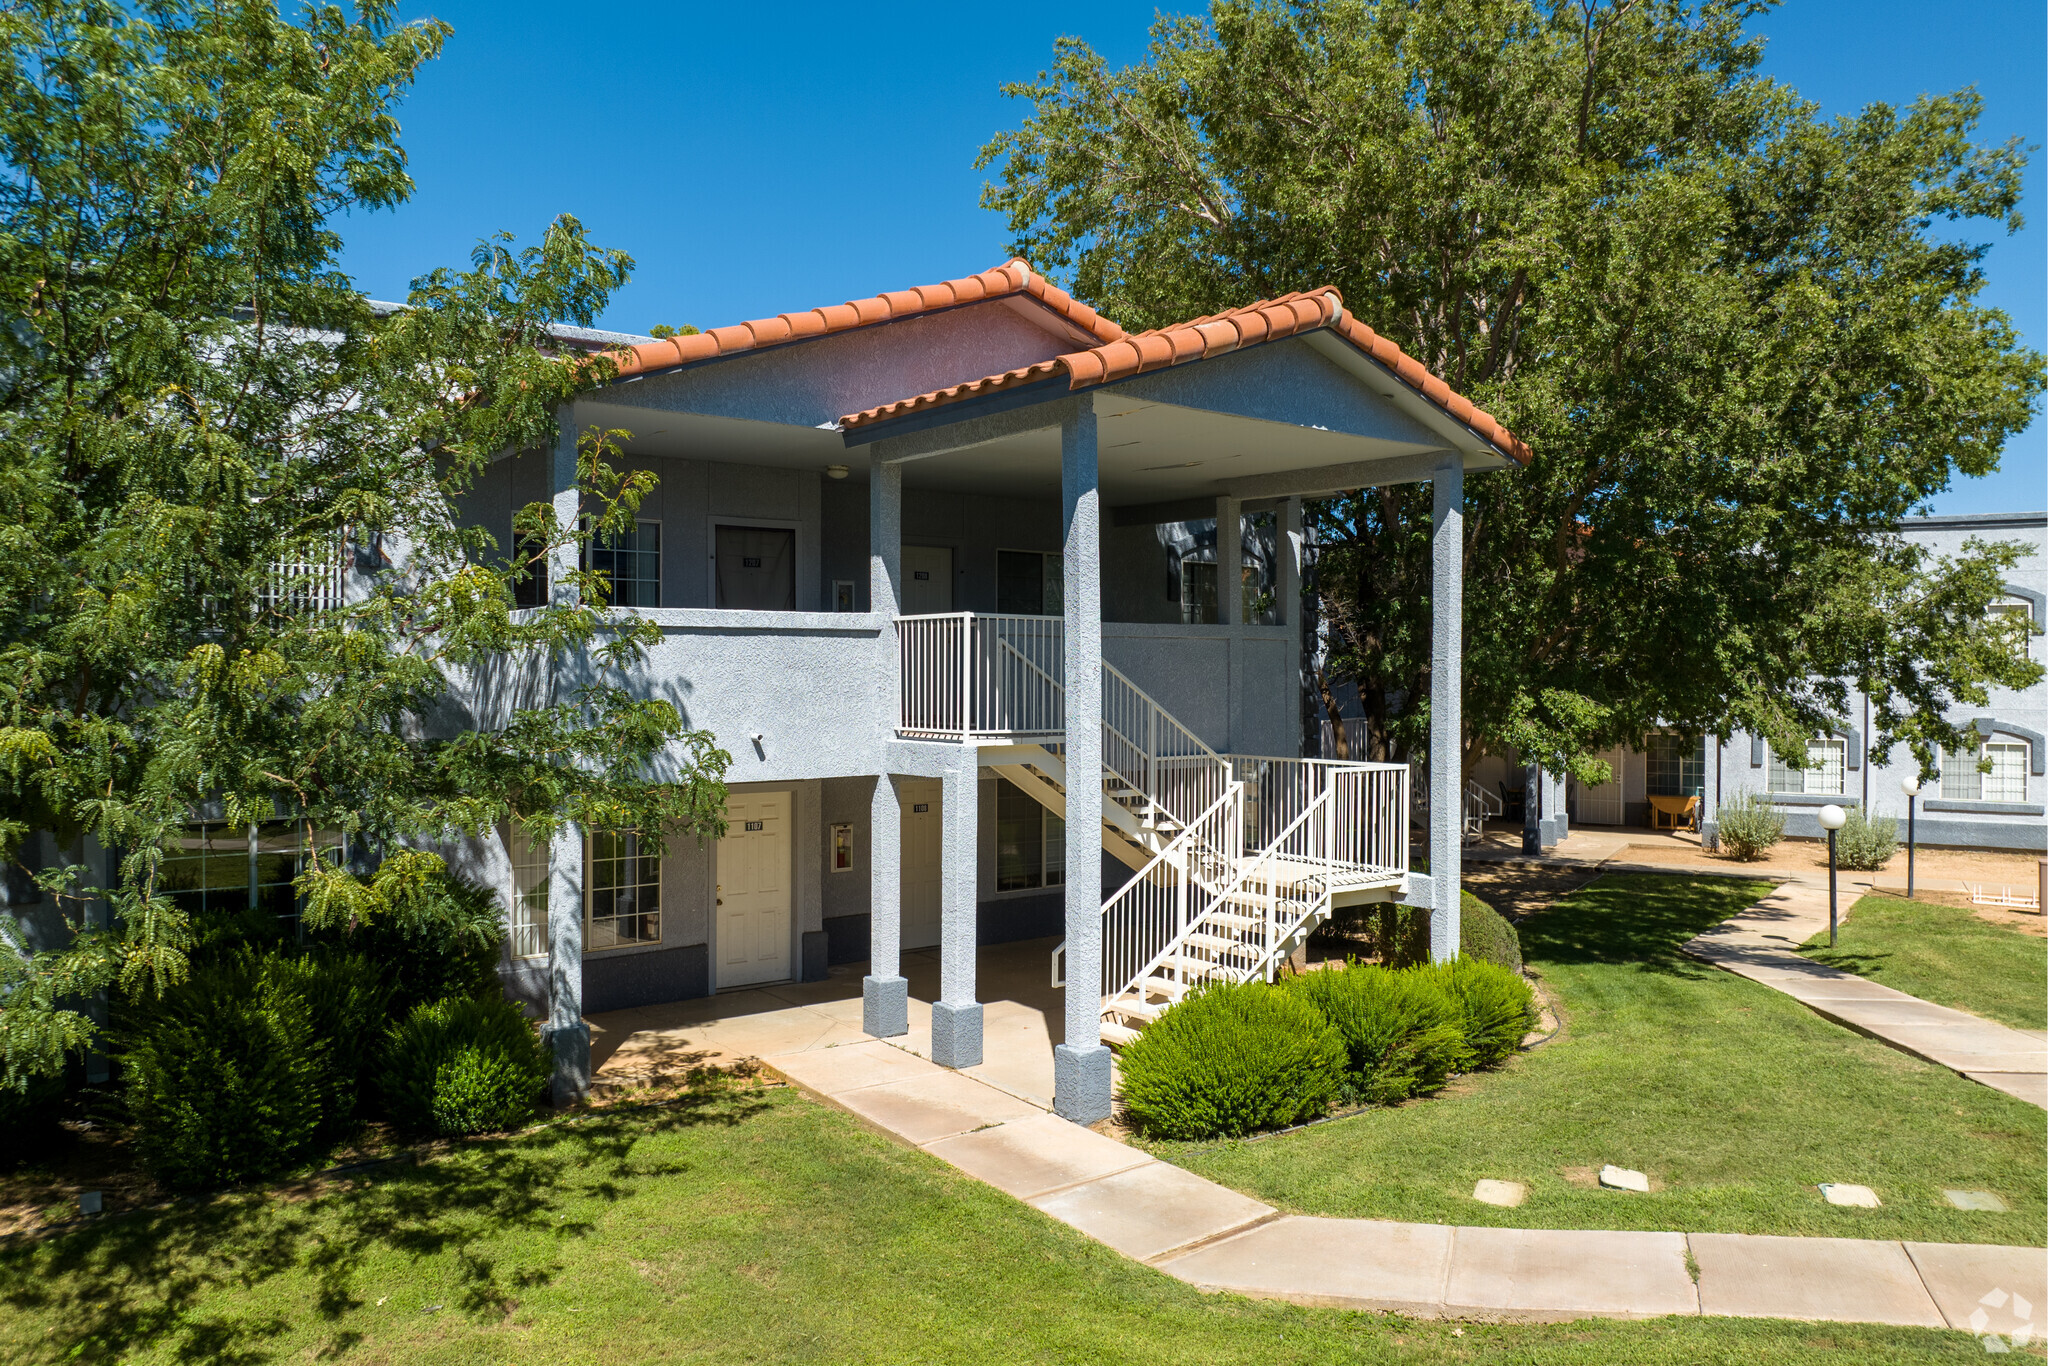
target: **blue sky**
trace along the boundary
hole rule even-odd
[[[973,272],[1003,260],[1004,224],[978,207],[977,147],[1024,114],[997,87],[1038,73],[1060,34],[1080,35],[1119,65],[1140,58],[1156,5],[1115,0],[1023,6],[785,4],[614,7],[587,25],[551,6],[453,1],[407,5],[406,16],[438,15],[455,27],[446,53],[399,111],[419,193],[400,210],[356,217],[345,225],[347,267],[373,297],[402,299],[409,279],[436,265],[461,263],[478,236],[502,228],[530,238],[557,212],[575,212],[597,242],[629,251],[638,268],[602,323],[636,332],[658,323],[710,326]],[[1833,114],[1975,84],[1987,102],[1980,138],[2048,145],[2043,67],[2048,31],[2041,0],[1981,0],[1967,5],[1797,0],[1755,25],[1770,39],[1766,68]],[[1988,258],[1986,301],[2007,311],[2031,347],[2048,347],[2048,197],[2042,190],[2048,163],[2038,151],[2027,181],[2024,232],[1997,240]],[[2048,506],[2048,423],[2038,420],[2008,447],[1998,475],[1964,482],[1934,502],[1937,513],[1973,513]]]

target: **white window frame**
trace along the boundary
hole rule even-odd
[[[661,518],[634,518],[636,537],[640,527],[652,526],[656,529],[657,545],[655,552],[654,604],[639,603],[628,605],[626,610],[662,606],[663,561],[666,557],[665,536]],[[585,567],[595,570],[595,555],[598,549],[596,532],[592,532],[584,538]],[[611,607],[620,607],[616,600],[616,581],[614,577]],[[632,582],[644,584],[647,580],[635,578]]]
[[[508,942],[511,956],[518,959],[541,959],[549,956],[549,907],[552,872],[552,845],[531,840],[516,820],[507,823],[506,846],[510,868]]]
[[[1037,886],[1001,888],[1000,814],[1001,786],[996,789],[996,801],[990,813],[990,895],[997,899],[1042,895],[1063,889],[1066,881],[1064,829],[1056,843],[1050,825],[1059,819],[1027,792],[1010,783],[1020,797],[1036,806],[1040,824],[1040,853],[1039,882]],[[1048,865],[1056,848],[1061,862],[1059,882],[1046,882]],[[996,775],[997,784],[1009,783],[1009,779]]]
[[[1843,737],[1822,734],[1807,741],[1806,768],[1794,769],[1772,748],[1766,778],[1767,795],[1845,795],[1847,743]],[[1801,785],[1797,788],[1779,786],[1781,771],[1788,783],[1796,774]]]
[[[635,854],[636,861],[653,864],[653,880],[632,883],[635,888],[652,888],[654,892],[654,911],[636,910],[630,914],[639,917],[653,916],[657,932],[651,937],[597,945],[596,930],[600,919],[616,922],[620,917],[616,913],[602,917],[594,915],[594,902],[597,889],[593,874],[600,861],[596,853],[596,833],[592,832],[584,835],[583,920],[585,953],[644,949],[658,946],[665,942],[667,922],[661,902],[661,884],[665,861],[664,857]],[[632,831],[617,831],[606,834],[637,834]],[[603,862],[618,862],[614,857]]]
[[[1940,797],[1947,800],[1976,801],[2006,804],[2019,804],[2027,802],[2031,754],[2028,742],[2008,739],[1986,739],[1969,751],[1942,751]],[[1980,767],[1988,759],[1993,767],[1988,773]]]

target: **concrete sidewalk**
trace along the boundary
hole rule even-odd
[[[2014,1247],[1634,1232],[1524,1230],[1291,1216],[1100,1134],[1071,1124],[997,1086],[948,1070],[888,1041],[870,1039],[774,1055],[764,1060],[793,1083],[1127,1255],[1204,1289],[1316,1305],[1497,1321],[1562,1321],[1586,1316],[1634,1318],[1706,1314],[1909,1325],[2011,1335],[2030,1323],[2048,1326],[2048,1249]]]
[[[2048,1035],[2015,1029],[1962,1011],[1936,1005],[1860,977],[1816,963],[1794,952],[1799,945],[1827,928],[1828,903],[1826,887],[1791,880],[1745,912],[1686,943],[1691,955],[1795,998],[1813,1011],[1867,1036],[2044,1108],[2048,1108]]]

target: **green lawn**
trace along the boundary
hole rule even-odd
[[[1836,949],[1829,950],[1824,932],[1799,950],[1814,960],[1868,978],[1927,1001],[1972,1012],[2020,1029],[2048,1030],[2048,941],[1977,917],[1967,909],[1871,895],[1856,903],[1840,927]]]
[[[1963,1333],[1718,1319],[1501,1327],[1428,1323],[1203,1295],[1109,1252],[1010,1199],[788,1090],[710,1095],[683,1109],[593,1116],[505,1141],[483,1142],[319,1196],[244,1195],[123,1218],[0,1254],[0,1360],[122,1362],[600,1363],[605,1366],[660,1362],[1542,1363],[1549,1366],[1978,1361],[1983,1349]]]
[[[1318,1126],[1297,1134],[1223,1145],[1159,1145],[1160,1155],[1293,1212],[1525,1227],[1648,1229],[1869,1237],[2040,1245],[2048,1201],[2042,1155],[2048,1124],[2043,1111],[1827,1022],[1778,992],[1682,956],[1679,943],[1754,902],[1770,884],[1706,878],[1620,876],[1603,879],[1520,924],[1525,955],[1565,1014],[1565,1032],[1495,1072],[1457,1081],[1446,1095]],[[1885,1204],[1875,1211],[1827,1206],[1814,1187],[1825,1180],[1871,1185]],[[1509,1211],[1471,1200],[1474,1181],[1487,1177],[1528,1183],[1529,1201]],[[1988,1189],[2006,1198],[2012,1214],[1957,1212],[1942,1200],[1941,1187]],[[1605,1163],[1643,1170],[1653,1179],[1648,1196],[1596,1189],[1589,1178]]]

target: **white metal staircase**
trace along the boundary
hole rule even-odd
[[[1397,898],[1407,887],[1408,779],[1407,766],[1219,755],[1115,668],[1104,664],[1100,822],[1104,849],[1135,872],[1103,905],[1101,991],[1104,1041],[1120,1045],[1205,981],[1271,978],[1278,964],[1341,904]],[[1065,820],[1071,783],[1064,761],[1063,643],[1058,618],[948,615],[899,618],[903,734],[978,745],[981,761]],[[1063,985],[1064,943],[1053,951],[1053,984]]]

